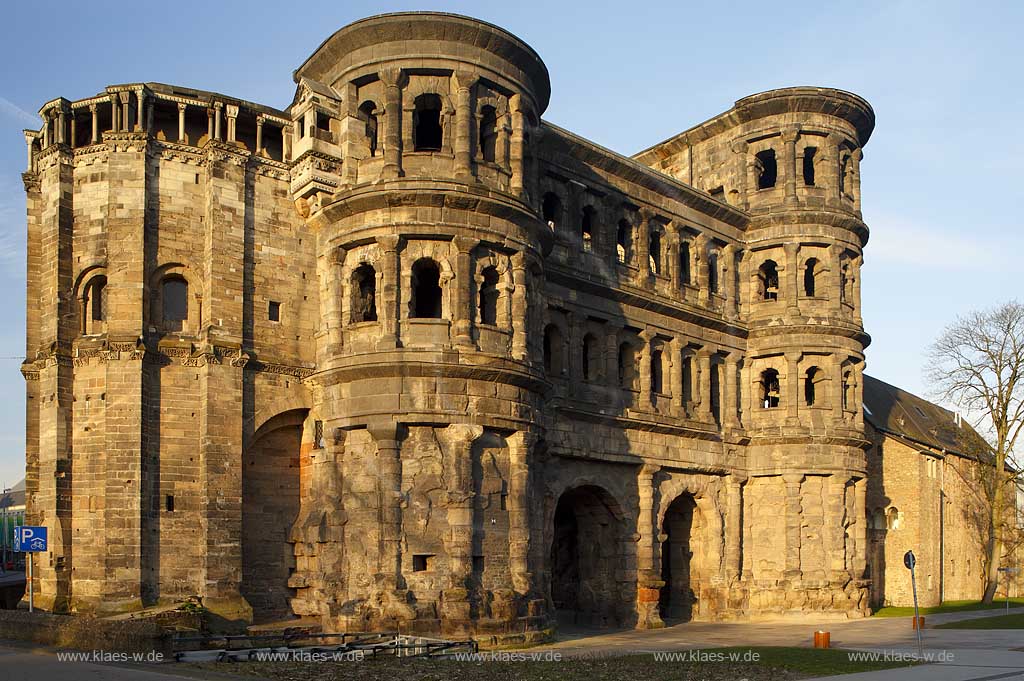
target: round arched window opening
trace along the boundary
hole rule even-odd
[[[442,318],[442,292],[440,284],[440,270],[438,264],[430,258],[422,258],[413,265],[412,272],[413,318],[429,318],[438,319]]]

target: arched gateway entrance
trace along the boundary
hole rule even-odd
[[[551,598],[560,623],[607,627],[629,624],[635,593],[635,579],[625,579],[633,559],[629,554],[631,545],[626,539],[621,508],[608,492],[598,486],[584,485],[567,490],[560,497],[554,513],[552,539],[549,562],[551,573]]]
[[[692,494],[682,494],[671,503],[666,511],[662,526],[662,533],[666,537],[661,547],[661,577],[665,584],[661,589],[659,601],[660,614],[663,620],[686,621],[692,619],[697,601],[701,572],[701,555],[703,548],[699,542],[703,528],[703,519]]]

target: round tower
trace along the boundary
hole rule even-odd
[[[548,622],[533,579],[539,559],[529,543],[528,459],[538,437],[535,427],[544,378],[534,363],[538,349],[526,330],[536,307],[531,301],[531,285],[548,233],[527,201],[530,192],[531,134],[550,97],[547,70],[534,50],[506,31],[478,20],[447,14],[414,13],[377,16],[351,24],[329,37],[295,73],[292,192],[298,209],[316,235],[320,305],[316,372],[312,380],[315,441],[303,463],[303,509],[292,531],[296,554],[294,610],[350,630],[400,626],[404,630],[504,633],[541,630]]]
[[[821,88],[789,88],[753,95],[737,102],[730,116],[731,128],[726,134],[732,167],[724,183],[729,199],[750,212],[746,249],[738,269],[741,312],[749,327],[748,353],[742,374],[745,418],[750,440],[748,463],[751,476],[781,476],[782,485],[762,493],[773,497],[778,516],[771,523],[783,531],[779,539],[786,552],[774,562],[781,608],[860,610],[866,609],[864,573],[867,546],[863,518],[866,468],[862,397],[864,350],[871,338],[863,330],[860,301],[860,268],[868,231],[861,217],[859,162],[875,121],[868,102],[847,92]],[[820,526],[800,520],[809,516],[822,518]],[[808,505],[822,506],[821,513],[806,513]]]

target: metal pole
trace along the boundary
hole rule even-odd
[[[915,617],[915,628],[917,636],[918,650],[919,655],[918,658],[919,661],[923,660],[923,652],[921,628],[921,623],[919,615],[918,600],[916,585],[916,571],[912,566],[911,570]]]
[[[27,553],[28,563],[28,575],[29,597],[29,612],[33,614],[34,608],[34,596],[33,573],[33,553]]]

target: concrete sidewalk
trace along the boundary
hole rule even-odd
[[[877,681],[987,681],[1024,679],[1024,652],[968,649],[950,649],[939,651],[925,649],[925,656],[941,652],[945,654],[947,662],[873,672],[814,678],[806,681]],[[906,655],[917,655],[915,649],[878,649],[872,652]]]

